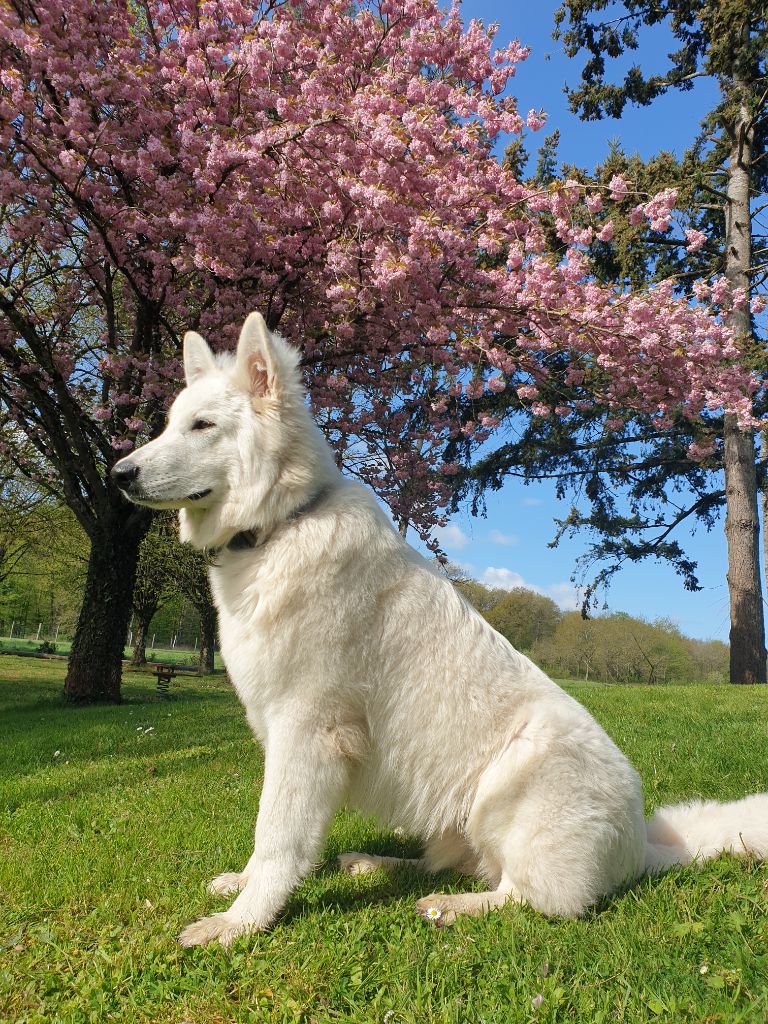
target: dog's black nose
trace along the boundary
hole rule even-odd
[[[114,483],[122,488],[126,487],[138,477],[139,473],[139,467],[135,464],[126,459],[121,459],[111,470],[110,475]]]

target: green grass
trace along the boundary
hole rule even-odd
[[[149,662],[159,662],[196,668],[199,656],[197,651],[185,647],[169,648],[158,647],[148,648],[146,654]],[[0,653],[17,654],[37,654],[40,650],[41,645],[46,642],[46,637],[40,640],[26,639],[14,637],[0,637]],[[68,656],[71,649],[71,642],[67,640],[55,642],[48,640],[54,647],[56,656]],[[216,670],[222,669],[223,665],[219,652],[214,653],[214,664]],[[124,649],[124,658],[129,659],[133,651],[132,647],[128,645]]]
[[[525,907],[509,907],[486,918],[460,920],[452,929],[434,930],[414,917],[413,900],[435,888],[461,889],[468,882],[450,874],[431,880],[406,871],[351,878],[335,872],[329,858],[345,849],[413,853],[414,845],[349,813],[339,813],[327,842],[328,862],[298,890],[272,933],[239,940],[230,952],[217,947],[181,950],[174,938],[183,925],[226,904],[205,894],[204,884],[213,874],[242,866],[250,852],[262,762],[236,701],[222,679],[181,678],[172,701],[157,701],[151,675],[128,675],[123,706],[68,709],[59,704],[64,664],[9,657],[0,658],[0,778],[4,787],[0,839],[0,1020],[22,1024],[145,1024],[218,1024],[222,1022],[385,1022],[389,1024],[652,1021],[699,1024],[764,1023],[768,1017],[768,870],[757,863],[724,857],[700,869],[680,869],[638,885],[581,921],[548,920]],[[636,763],[646,783],[649,810],[660,802],[697,795],[731,798],[768,787],[768,687],[627,688],[573,685],[569,689],[590,708]]]

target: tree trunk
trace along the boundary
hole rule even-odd
[[[99,702],[119,703],[121,699],[122,660],[132,609],[131,602],[140,542],[152,518],[147,511],[126,506],[113,509],[106,522],[97,523],[98,530],[92,538],[84,596],[70,656],[64,689],[66,702],[84,704]]]
[[[740,684],[766,683],[766,657],[759,555],[759,532],[754,443],[752,434],[741,431],[730,415],[726,418],[725,437],[726,520],[725,529],[728,547],[728,581],[730,604],[730,682]]]
[[[768,476],[764,472],[759,494],[761,525],[764,581],[768,589]],[[761,458],[764,469],[768,464],[768,435],[763,431],[761,439]]]
[[[734,416],[725,416],[724,461],[726,496],[726,519],[725,528],[728,550],[728,581],[730,604],[730,682],[739,684],[766,683],[766,656],[759,554],[759,529],[754,438],[752,432],[741,430]],[[745,103],[746,89],[736,76],[734,81],[742,111],[734,127],[728,169],[726,219],[726,274],[732,289],[742,288],[750,295],[751,244],[750,169],[752,154],[752,130],[749,126],[749,113]],[[752,332],[751,316],[748,305],[728,311],[727,322],[743,346],[749,344]]]
[[[217,616],[215,608],[211,602],[198,608],[200,616],[200,650],[198,664],[198,673],[202,675],[214,673],[214,653],[216,637]]]
[[[146,665],[146,642],[148,630],[151,620],[154,615],[156,610],[151,611],[144,609],[141,614],[136,613],[136,627],[134,632],[133,645],[133,650],[131,660],[131,665],[136,666],[141,666]]]

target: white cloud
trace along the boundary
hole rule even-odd
[[[435,529],[434,534],[440,546],[450,550],[461,550],[470,543],[470,538],[457,526],[453,524],[449,524],[444,527],[439,527]]]
[[[514,545],[518,543],[519,538],[514,535],[507,535],[495,529],[490,531],[489,538],[492,543],[507,546]]]
[[[542,587],[529,583],[518,573],[507,568],[499,567],[487,567],[479,580],[486,586],[507,589],[524,588],[551,598],[564,611],[576,610],[580,606],[578,591],[570,582],[558,582]]]
[[[538,506],[543,504],[543,500],[538,498],[532,497],[527,497],[523,499],[523,505],[528,506]]]
[[[562,610],[567,611],[578,610],[581,606],[581,602],[578,590],[569,582],[561,582],[550,584],[547,589],[548,594],[558,605]]]
[[[480,581],[485,585],[491,587],[498,587],[510,590],[519,587],[524,587],[528,589],[537,589],[529,586],[521,575],[506,568],[489,567],[484,570]]]

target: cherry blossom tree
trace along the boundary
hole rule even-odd
[[[516,42],[495,50],[493,30],[440,9],[434,0],[208,0],[145,1],[9,0],[0,9],[0,249],[0,383],[6,452],[22,472],[69,503],[92,541],[88,581],[65,688],[70,700],[119,699],[120,664],[139,543],[148,526],[145,513],[127,506],[108,480],[112,461],[156,430],[179,376],[179,333],[195,327],[218,348],[232,345],[244,315],[255,307],[302,349],[311,401],[345,468],[374,485],[401,525],[428,531],[448,498],[453,467],[444,454],[459,435],[479,446],[496,428],[485,400],[509,388],[534,414],[552,410],[544,400],[551,359],[567,351],[573,400],[694,417],[707,407],[725,407],[743,423],[751,423],[750,376],[739,366],[731,332],[709,307],[680,300],[665,283],[644,294],[597,283],[585,251],[595,233],[583,218],[625,194],[621,178],[594,196],[574,181],[543,190],[524,186],[492,152],[498,135],[538,129],[541,113],[520,114],[508,86],[527,50]],[[641,214],[655,221],[668,215],[671,196],[646,197]],[[564,251],[552,259],[541,215],[553,222]]]

